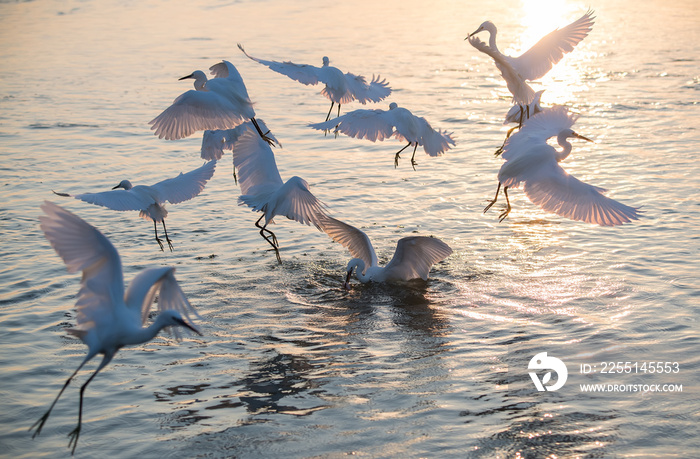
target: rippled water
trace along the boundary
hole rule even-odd
[[[700,342],[698,334],[699,178],[699,11],[694,1],[510,2],[496,7],[480,1],[410,2],[159,2],[158,1],[0,2],[0,143],[2,147],[0,221],[2,263],[0,287],[0,444],[8,458],[68,455],[66,436],[76,423],[78,388],[90,372],[85,371],[63,396],[42,434],[33,441],[28,431],[84,356],[85,346],[63,331],[72,323],[79,275],[69,274],[38,228],[39,205],[46,199],[62,204],[102,230],[121,252],[127,281],[147,265],[174,265],[182,287],[203,316],[203,337],[177,343],[161,337],[145,345],[123,350],[87,389],[78,457],[422,457],[692,457],[698,449]],[[340,289],[348,252],[314,229],[283,220],[275,226],[284,262],[279,266],[252,224],[258,216],[239,206],[228,152],[204,192],[192,201],[169,207],[168,226],[176,251],[162,254],[152,240],[151,225],[133,213],[119,213],[53,195],[50,190],[74,193],[109,189],[124,178],[147,185],[199,166],[200,134],[173,143],[153,137],[147,123],[191,84],[176,79],[223,59],[229,59],[242,73],[258,112],[285,147],[274,150],[282,177],[303,176],[336,217],[365,230],[385,263],[399,238],[413,234],[440,236],[455,253],[432,270],[430,281],[383,286],[354,284],[350,293]],[[574,222],[540,211],[518,191],[512,191],[513,213],[499,225],[496,210],[481,214],[495,190],[501,160],[492,156],[506,132],[501,123],[510,97],[492,62],[462,40],[486,18],[498,24],[500,48],[516,54],[546,32],[578,18],[591,5],[598,17],[592,33],[536,87],[547,89],[542,102],[567,104],[581,115],[575,129],[597,143],[577,142],[564,167],[579,178],[610,190],[610,196],[645,211],[639,221],[613,229]],[[304,125],[322,120],[329,106],[316,87],[305,87],[248,60],[235,48],[239,41],[256,57],[319,65],[323,54],[344,71],[386,77],[394,89],[392,100],[456,135],[457,146],[440,159],[420,155],[416,172],[405,159],[395,170],[392,156],[401,144],[326,137]],[[569,381],[557,392],[537,392],[527,372],[528,362],[542,351],[566,362]],[[679,372],[603,374],[600,362],[679,362]],[[682,392],[581,392],[584,383],[682,385]],[[598,365],[596,373],[583,374],[584,365]]]

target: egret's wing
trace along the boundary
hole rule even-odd
[[[507,87],[513,96],[513,101],[518,104],[525,105],[529,104],[533,99],[535,95],[534,90],[529,86],[525,80],[510,63],[509,58],[494,50],[476,36],[470,36],[468,39],[469,43],[478,50],[488,55],[493,58],[496,66],[500,71],[503,78],[506,82]]]
[[[46,215],[39,217],[41,229],[50,243],[64,262],[71,273],[82,271],[81,286],[77,296],[76,307],[77,313],[77,328],[71,332],[82,338],[85,328],[91,328],[91,323],[97,324],[104,320],[111,320],[111,308],[122,301],[124,296],[124,285],[120,258],[117,251],[109,240],[97,229],[72,213],[53,203],[46,201],[41,207]]]
[[[151,186],[151,189],[156,192],[160,202],[168,201],[174,204],[189,200],[201,193],[209,179],[213,176],[216,165],[216,161],[209,161],[198,168],[186,173],[181,173],[176,177],[164,180]]]
[[[176,310],[191,326],[194,319],[202,319],[194,307],[190,304],[174,276],[175,268],[169,267],[154,267],[145,269],[135,276],[130,283],[126,292],[125,301],[128,307],[138,310],[141,314],[142,324],[145,324],[151,311],[154,301],[157,297],[157,309],[159,313],[168,310]],[[181,339],[180,327],[170,327],[170,331],[177,340]]]
[[[322,220],[321,229],[334,241],[345,247],[350,253],[352,257],[362,259],[366,268],[373,266],[377,266],[378,262],[374,249],[368,236],[361,230],[329,216],[325,216]]]
[[[244,49],[241,44],[238,44],[239,49],[249,58],[259,63],[269,67],[272,70],[287,76],[292,79],[307,85],[316,85],[319,81],[319,68],[311,65],[301,64],[295,64],[291,62],[282,62],[265,60],[259,59],[249,55]]]
[[[244,107],[238,107],[224,97],[212,91],[200,91],[190,90],[177,97],[172,105],[155,118],[149,122],[155,135],[166,140],[177,140],[188,136],[199,130],[207,130],[230,129],[246,121],[243,111]]]
[[[211,74],[217,79],[223,78],[229,80],[224,84],[227,84],[227,89],[237,94],[238,96],[246,101],[250,101],[246,86],[241,75],[233,64],[228,61],[225,60],[210,67]],[[219,84],[223,80],[213,81],[209,80],[208,85]]]
[[[502,157],[507,160],[511,159],[523,152],[527,151],[535,146],[545,144],[550,137],[557,135],[563,130],[571,128],[577,119],[577,115],[570,114],[565,106],[552,106],[532,116],[526,121],[518,132],[509,137],[504,146]]]
[[[113,210],[120,211],[142,210],[153,202],[149,201],[145,201],[138,195],[129,190],[119,189],[93,193],[86,193],[75,195],[74,197],[85,202],[106,207]]]
[[[545,210],[573,220],[598,224],[604,226],[614,226],[638,219],[638,210],[607,197],[602,194],[604,190],[581,181],[569,174],[555,161],[551,161],[539,169],[539,174],[525,181],[524,190],[526,194],[531,201]]]
[[[361,103],[364,104],[368,102],[378,102],[387,97],[391,94],[391,89],[388,82],[384,79],[380,80],[380,76],[374,76],[370,83],[368,84],[363,76],[357,76],[351,73],[346,73],[345,75],[347,83],[355,99]]]
[[[387,111],[378,109],[369,110],[359,109],[347,113],[334,119],[320,123],[309,124],[310,127],[320,130],[330,130],[337,126],[336,131],[355,138],[362,139],[367,139],[373,142],[378,140],[382,141],[392,135],[394,126],[391,121],[386,115]]]
[[[208,161],[221,159],[223,156],[223,151],[226,149],[230,149],[228,141],[232,132],[245,125],[245,123],[233,129],[227,130],[205,130],[202,137],[201,154],[201,158]]]
[[[427,121],[425,121],[421,138],[422,138],[422,144],[425,152],[432,157],[441,155],[449,149],[450,145],[454,146],[455,142],[452,137],[453,133],[448,133],[445,131],[437,130],[433,129]]]
[[[401,238],[398,242],[395,253],[392,259],[385,267],[385,271],[387,274],[387,279],[408,280],[419,278],[427,280],[431,266],[443,260],[452,253],[452,249],[445,243],[439,239],[431,237],[419,236]]]
[[[281,187],[276,192],[277,197],[275,201],[275,214],[284,216],[291,220],[308,225],[313,225],[321,229],[322,220],[326,216],[325,212],[326,206],[311,193],[307,182],[303,179],[297,176],[293,176]]]
[[[526,52],[517,58],[508,58],[515,70],[526,80],[535,80],[541,78],[551,69],[553,65],[560,61],[565,53],[571,52],[577,44],[585,38],[592,29],[594,22],[593,10],[589,10],[579,19],[561,29],[557,29],[545,36]]]
[[[255,131],[249,129],[239,137],[234,147],[233,158],[234,165],[238,171],[238,182],[240,186],[242,195],[256,194],[263,189],[275,189],[282,186],[283,182],[278,170],[273,152],[270,147]]]

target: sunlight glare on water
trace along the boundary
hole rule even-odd
[[[55,1],[0,2],[0,59],[1,228],[0,339],[0,441],[6,455],[21,458],[68,456],[67,435],[76,424],[78,389],[98,363],[92,362],[65,391],[40,436],[32,440],[28,428],[47,408],[65,380],[84,358],[86,347],[63,330],[76,322],[74,306],[81,275],[68,272],[37,226],[42,201],[55,201],[103,231],[121,254],[126,282],[147,266],[175,266],[178,281],[202,317],[203,336],[177,343],[163,336],[143,345],[123,349],[86,389],[83,428],[75,457],[337,457],[351,454],[374,457],[687,457],[700,448],[698,437],[700,345],[697,329],[700,206],[698,110],[698,9],[693,1],[649,2],[508,1],[504,5],[473,1],[415,2],[228,1],[216,2]],[[302,176],[335,217],[362,229],[372,241],[381,265],[388,263],[400,237],[435,236],[450,244],[454,254],[432,268],[429,280],[383,285],[353,283],[350,292],[341,288],[350,253],[316,229],[277,217],[274,229],[281,246],[281,266],[253,224],[259,215],[236,203],[241,189],[233,182],[231,152],[226,152],[201,196],[169,207],[168,229],[175,251],[159,252],[151,224],[132,212],[117,212],[52,194],[106,191],[124,179],[148,185],[200,166],[201,132],[176,142],[157,139],[147,123],[193,84],[179,78],[223,60],[230,60],[242,74],[257,112],[284,147],[273,149],[282,179]],[[498,224],[504,202],[482,213],[495,192],[502,159],[492,155],[506,136],[503,121],[512,99],[494,62],[463,39],[487,19],[497,24],[499,49],[516,56],[548,32],[577,20],[591,7],[597,17],[591,34],[532,88],[545,90],[542,105],[564,104],[580,115],[574,129],[596,142],[575,141],[563,168],[581,180],[608,189],[607,196],[643,210],[640,220],[611,229],[573,221],[540,210],[518,189],[510,190],[512,213]],[[244,57],[236,43],[257,58],[320,65],[323,55],[344,72],[387,78],[394,92],[379,104],[346,103],[341,112],[399,104],[454,135],[457,146],[435,159],[418,150],[416,171],[405,154],[395,169],[394,155],[404,144],[392,138],[377,143],[315,132],[306,125],[322,121],[330,107],[319,86],[305,86]],[[542,351],[564,361],[569,381],[558,391],[538,393],[528,373],[529,360]],[[679,373],[600,373],[601,362],[679,362]],[[583,392],[579,385],[584,384],[683,384],[682,392]],[[581,372],[582,364],[599,365],[596,373]]]

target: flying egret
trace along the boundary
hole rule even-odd
[[[208,161],[203,166],[186,173],[181,173],[176,177],[164,180],[151,186],[141,185],[133,186],[129,180],[123,180],[110,191],[80,194],[73,196],[66,193],[55,193],[60,196],[71,197],[93,204],[102,206],[119,211],[140,211],[139,215],[143,218],[152,220],[154,224],[155,239],[159,245],[161,250],[165,250],[163,244],[157,233],[157,222],[161,222],[167,243],[171,251],[173,250],[172,243],[168,236],[164,221],[168,213],[164,205],[166,201],[175,204],[192,199],[201,193],[207,182],[214,173],[216,161]]]
[[[224,150],[233,151],[235,144],[238,139],[245,131],[255,126],[250,122],[246,122],[234,128],[223,130],[205,130],[203,134],[201,149],[201,158],[207,161],[218,160],[222,158],[224,154]],[[259,127],[265,132],[269,132],[265,123],[262,119],[257,119]],[[281,146],[280,142],[271,134],[266,134],[277,146]]]
[[[376,109],[370,110],[361,109],[350,112],[331,120],[322,123],[308,124],[312,128],[320,130],[329,130],[335,126],[335,133],[340,132],[351,137],[371,140],[372,142],[381,141],[392,136],[401,140],[409,143],[396,153],[394,161],[396,167],[402,151],[412,145],[414,146],[411,164],[415,167],[415,153],[418,146],[423,146],[425,153],[431,156],[441,155],[455,143],[449,133],[433,129],[425,118],[414,115],[408,110],[392,102],[387,110]]]
[[[261,137],[267,141],[272,142],[267,136],[269,132],[263,132],[255,118],[255,111],[240,73],[229,61],[224,60],[210,67],[214,79],[208,79],[204,72],[198,70],[180,79],[181,80],[193,78],[195,90],[189,90],[177,97],[172,105],[155,118],[149,122],[155,135],[166,140],[175,140],[187,137],[199,130],[221,130],[233,128],[248,120],[252,122]]]
[[[587,184],[568,174],[558,163],[570,155],[573,146],[566,139],[577,138],[592,142],[591,140],[578,134],[571,129],[577,117],[568,113],[567,107],[556,106],[544,110],[530,118],[521,129],[507,140],[502,156],[505,161],[498,174],[499,182],[495,198],[485,207],[484,213],[496,202],[502,185],[507,204],[506,210],[500,214],[499,222],[506,218],[511,209],[507,190],[524,183],[524,191],[529,200],[543,209],[574,220],[606,226],[618,225],[638,218],[638,210],[603,195],[604,189]],[[562,150],[558,151],[547,143],[547,139],[557,135],[557,141]]]
[[[325,215],[325,205],[310,192],[308,183],[302,178],[295,176],[283,182],[280,175],[270,146],[249,130],[240,136],[233,150],[234,166],[238,171],[241,194],[238,199],[239,205],[247,205],[254,211],[262,212],[260,218],[255,222],[255,226],[260,229],[260,234],[272,247],[280,264],[279,244],[275,235],[267,226],[279,215],[306,225],[313,225],[320,229],[320,218]],[[259,224],[264,219],[264,225]]]
[[[581,18],[561,29],[556,29],[541,39],[527,51],[518,57],[504,55],[498,49],[496,43],[497,28],[492,22],[488,21],[483,22],[476,31],[470,34],[467,39],[483,31],[489,32],[489,38],[488,53],[499,66],[499,61],[507,64],[524,80],[534,81],[542,77],[557,63],[563,58],[564,54],[573,51],[574,47],[585,38],[592,29],[594,22],[593,10],[588,10]],[[480,48],[476,48],[483,52],[487,52]]]
[[[39,217],[40,226],[46,237],[66,265],[70,273],[82,271],[81,285],[76,304],[77,326],[65,330],[81,339],[88,347],[88,353],[82,362],[66,381],[47,411],[29,430],[36,429],[32,438],[39,435],[57,401],[71,381],[87,362],[98,354],[102,354],[103,358],[95,371],[80,388],[78,426],[70,432],[69,446],[74,454],[81,431],[84,390],[100,371],[109,363],[120,348],[150,341],[164,328],[173,333],[178,342],[181,338],[178,326],[202,335],[193,324],[190,315],[201,318],[184,294],[174,276],[175,267],[154,267],[145,269],[134,277],[125,293],[121,261],[118,252],[109,240],[98,230],[74,214],[53,203],[46,201],[41,207],[46,215]],[[159,314],[150,326],[144,328],[156,295]]]
[[[331,101],[331,106],[325,121],[329,121],[334,104],[338,104],[338,116],[340,116],[341,105],[356,100],[363,104],[369,101],[377,102],[389,96],[391,89],[385,79],[380,81],[380,76],[373,77],[370,83],[367,83],[365,77],[343,72],[335,67],[330,66],[328,57],[323,56],[321,68],[306,64],[295,64],[289,61],[283,62],[263,60],[250,56],[244,49],[242,45],[238,44],[239,49],[249,58],[268,67],[272,70],[282,74],[305,85],[315,85],[320,82],[325,84],[325,88],[320,92]]]
[[[375,251],[369,238],[363,231],[348,224],[326,215],[321,218],[321,229],[325,232],[336,242],[347,248],[353,258],[347,265],[344,288],[349,289],[349,281],[356,269],[356,277],[361,283],[377,282],[406,281],[419,278],[427,280],[431,266],[445,259],[452,253],[452,249],[445,243],[437,238],[421,236],[404,237],[399,240],[393,257],[389,263],[383,267],[378,266],[378,261]]]

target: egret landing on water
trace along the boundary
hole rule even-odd
[[[125,293],[121,261],[117,250],[101,232],[80,218],[57,205],[46,201],[42,206],[45,216],[39,217],[41,229],[50,243],[65,263],[69,272],[82,271],[81,285],[76,303],[77,325],[66,331],[80,338],[88,347],[88,353],[82,362],[66,381],[47,411],[29,430],[36,429],[32,438],[39,435],[57,401],[71,381],[87,362],[98,354],[103,354],[101,363],[80,389],[78,424],[70,433],[69,446],[74,454],[81,431],[84,392],[87,386],[110,361],[121,347],[151,341],[164,327],[170,331],[180,340],[179,326],[201,335],[192,323],[190,315],[201,318],[190,304],[174,276],[175,267],[158,267],[148,268],[135,275]],[[143,329],[156,296],[159,314],[151,325]]]
[[[269,143],[273,141],[262,131],[255,118],[255,111],[240,73],[230,62],[225,60],[210,67],[210,72],[214,75],[214,79],[208,79],[204,72],[198,70],[180,79],[194,79],[195,90],[189,90],[177,97],[172,105],[155,118],[149,122],[155,135],[166,140],[175,140],[187,137],[199,130],[220,130],[233,128],[248,120],[252,122],[261,137]]]
[[[373,141],[381,141],[392,136],[409,143],[396,153],[394,161],[396,168],[402,151],[412,145],[414,146],[411,162],[415,170],[415,153],[418,146],[423,146],[424,152],[430,156],[439,156],[449,149],[451,145],[455,145],[452,135],[445,132],[433,129],[425,118],[413,115],[410,111],[392,102],[387,110],[374,109],[370,110],[361,109],[350,112],[331,120],[322,123],[308,124],[312,128],[320,130],[328,130],[334,127],[336,134],[339,132],[354,138],[367,139]]]
[[[578,134],[571,129],[576,120],[575,116],[569,114],[565,106],[554,106],[535,115],[524,124],[522,129],[507,140],[502,156],[505,161],[498,174],[499,183],[495,197],[483,211],[487,212],[496,202],[502,185],[508,208],[500,214],[499,222],[507,217],[511,209],[507,192],[508,188],[518,187],[522,182],[524,191],[529,200],[546,211],[574,220],[606,226],[615,226],[638,218],[638,210],[607,197],[601,193],[606,190],[584,183],[569,174],[558,164],[570,155],[573,146],[566,139],[577,138],[592,142],[591,140]],[[561,152],[547,144],[547,139],[557,135],[557,142],[562,148]]]
[[[279,174],[272,149],[249,129],[239,139],[233,149],[234,165],[238,172],[241,195],[238,199],[239,205],[246,205],[262,214],[255,224],[260,230],[260,234],[273,248],[278,262],[281,263],[278,240],[273,232],[267,228],[276,216],[283,216],[303,224],[312,225],[320,229],[320,218],[325,215],[325,205],[310,192],[308,183],[302,178],[295,176],[284,182]],[[264,225],[259,223],[264,219]]]
[[[389,96],[391,89],[385,79],[380,81],[381,76],[373,77],[370,83],[367,83],[365,77],[343,72],[335,67],[330,66],[328,57],[323,56],[323,67],[316,67],[312,65],[263,60],[254,57],[247,54],[242,45],[238,44],[239,49],[249,58],[271,69],[305,85],[315,85],[319,83],[325,83],[325,88],[320,92],[332,102],[325,121],[329,121],[334,104],[338,104],[338,116],[340,116],[341,105],[356,100],[363,104],[370,102],[377,102]]]
[[[102,206],[119,211],[140,211],[139,215],[143,218],[152,220],[154,224],[155,239],[163,251],[163,243],[157,233],[157,222],[161,222],[167,243],[171,251],[173,250],[172,243],[168,236],[164,220],[168,214],[164,205],[166,201],[175,204],[189,200],[199,195],[214,172],[217,161],[211,161],[185,174],[181,173],[176,177],[164,180],[151,186],[141,185],[134,186],[127,180],[122,181],[110,191],[94,193],[86,193],[72,196],[85,202]],[[54,192],[55,194],[66,197],[71,197],[70,194]]]
[[[399,240],[392,260],[384,267],[378,266],[378,260],[374,249],[367,235],[361,230],[329,216],[324,216],[321,220],[321,229],[325,232],[336,242],[347,248],[353,258],[347,265],[345,281],[343,285],[345,289],[349,289],[349,281],[356,269],[356,276],[361,283],[374,282],[407,281],[420,278],[427,281],[431,266],[443,260],[452,253],[452,249],[445,243],[439,239],[431,237],[419,236],[405,237]]]

